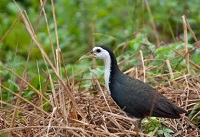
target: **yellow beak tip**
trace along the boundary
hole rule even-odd
[[[79,61],[87,58],[92,58],[94,56],[91,54],[86,54],[82,56],[79,60]]]

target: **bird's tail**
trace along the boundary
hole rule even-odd
[[[185,110],[177,106],[174,107],[176,108],[174,108],[177,113],[180,114],[187,113],[185,114],[189,113]]]

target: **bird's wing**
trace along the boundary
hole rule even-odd
[[[114,79],[117,80],[113,83],[115,83],[114,89],[116,89],[112,91],[116,91],[118,92],[113,95],[113,99],[118,103],[116,104],[121,104],[120,108],[124,108],[124,109],[127,113],[132,114],[136,117],[140,117],[149,116],[152,108],[153,106],[152,116],[169,117],[171,117],[171,115],[174,115],[174,111],[173,104],[168,101],[164,96],[159,93],[156,92],[152,87],[145,83],[139,80],[123,75],[123,80],[118,81],[121,78]]]

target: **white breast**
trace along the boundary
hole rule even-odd
[[[110,80],[111,64],[111,59],[109,55],[107,57],[103,59],[105,66],[104,78],[106,87],[109,93],[111,94],[109,86],[109,81],[110,83],[109,79]]]

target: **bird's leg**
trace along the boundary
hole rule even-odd
[[[135,129],[137,137],[139,137],[140,128],[140,124],[141,125],[139,121],[137,120],[135,123]]]
[[[135,127],[134,128],[135,133],[136,131],[136,136],[139,137],[139,134],[141,126],[141,120],[143,119],[137,119],[134,123]]]

